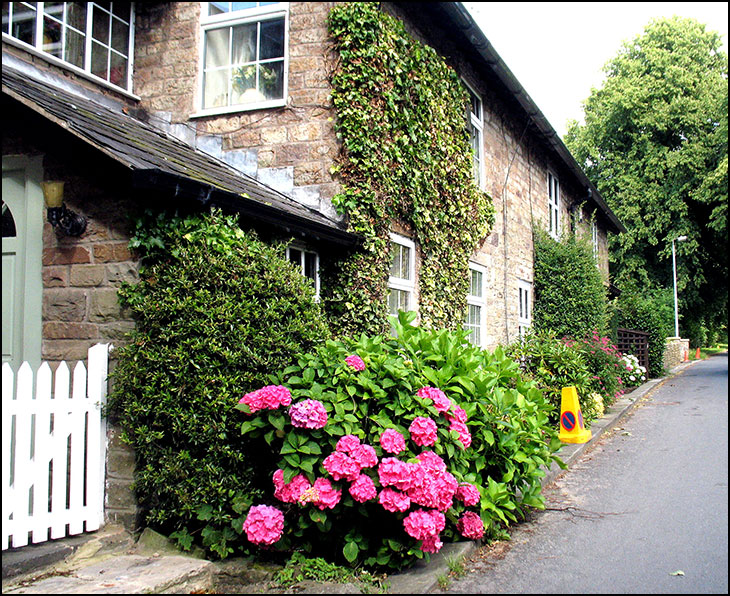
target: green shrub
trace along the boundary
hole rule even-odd
[[[640,330],[649,333],[649,361],[648,374],[651,378],[663,375],[663,361],[666,338],[674,335],[674,321],[673,294],[671,289],[650,290],[631,286],[622,288],[622,293],[611,305],[613,328],[624,328]]]
[[[244,411],[242,431],[248,436],[262,436],[279,455],[278,490],[276,496],[270,479],[265,508],[273,506],[285,516],[283,530],[272,537],[274,550],[298,549],[344,564],[393,569],[405,567],[441,547],[437,541],[449,542],[461,539],[455,521],[470,507],[491,536],[500,535],[505,525],[518,519],[525,507],[544,507],[540,481],[559,446],[556,429],[549,425],[550,406],[532,383],[523,381],[517,364],[498,348],[493,354],[477,349],[466,340],[466,333],[429,330],[411,325],[413,314],[401,313],[396,326],[397,339],[363,335],[359,340],[329,341],[314,353],[302,355],[298,364],[285,369],[276,380],[278,392],[290,391],[293,404],[287,413],[283,408],[261,409],[256,403],[262,392],[248,394],[238,408]],[[469,506],[445,490],[434,495],[435,485],[413,480],[426,471],[417,458],[428,450],[442,459],[444,467],[437,478],[453,491],[456,483],[473,485],[479,492]],[[407,464],[407,478],[416,484],[397,488],[411,499],[405,511],[389,512],[378,502],[388,484],[382,473],[396,459]],[[428,545],[405,531],[404,520],[422,507],[445,512],[447,522],[435,542]],[[378,462],[358,466],[343,478],[336,472],[345,454],[355,456],[342,443],[355,440],[371,447]],[[432,440],[419,447],[409,429],[416,419],[427,418],[434,422]],[[319,408],[319,418],[310,427],[292,424],[294,409],[306,405]],[[381,437],[388,428],[404,437],[404,450],[396,455],[381,444]],[[422,395],[425,387],[449,399],[448,410]],[[352,486],[364,475],[370,498],[361,497]],[[468,422],[462,427],[452,421],[464,413]],[[446,499],[438,505],[422,501],[428,492],[428,499]],[[325,495],[334,498],[328,507]],[[277,467],[269,468],[270,478]],[[321,412],[326,411],[326,425]]]
[[[587,337],[579,340],[562,340],[577,348],[582,354],[586,362],[590,376],[589,387],[590,391],[601,395],[604,406],[611,406],[622,394],[624,389],[622,373],[626,366],[622,360],[622,355],[607,336],[600,336],[596,331]]]
[[[584,241],[571,235],[562,241],[557,241],[542,230],[534,230],[534,289],[535,293],[533,319],[533,325],[536,331],[551,332],[558,337],[586,337],[595,330],[602,333],[606,330],[607,320],[606,312],[607,300],[602,278],[590,246]]]
[[[223,557],[230,553],[240,537],[230,524],[246,504],[262,495],[261,465],[273,455],[239,434],[240,421],[231,408],[244,392],[265,383],[271,370],[283,369],[329,335],[309,283],[284,258],[284,246],[269,246],[241,230],[235,220],[215,212],[206,216],[170,217],[163,214],[140,221],[132,244],[145,258],[140,282],[120,289],[121,302],[133,312],[137,324],[129,344],[117,351],[118,363],[114,372],[109,407],[123,430],[122,438],[134,447],[137,459],[135,489],[147,524],[167,534],[174,533],[187,546],[194,540]]]

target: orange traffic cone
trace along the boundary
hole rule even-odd
[[[562,388],[560,428],[559,437],[560,441],[567,443],[586,443],[592,438],[592,432],[584,427],[584,423],[576,388],[573,386]]]
[[[688,354],[688,350],[684,350],[684,356],[683,360],[684,362],[688,362],[689,360]]]
[[[700,359],[701,357],[701,352],[699,346],[696,351],[695,358],[696,359]]]

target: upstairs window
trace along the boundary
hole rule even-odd
[[[482,347],[484,339],[485,315],[486,304],[484,287],[485,277],[485,269],[479,265],[469,264],[469,271],[470,276],[469,283],[469,292],[467,296],[467,310],[463,328],[471,333],[468,338],[473,345]]]
[[[244,109],[279,106],[285,105],[287,89],[287,49],[288,3],[276,2],[208,2],[203,4],[202,28],[201,107],[202,113],[216,113]]]
[[[315,290],[315,301],[319,301],[320,297],[319,259],[319,255],[315,252],[309,251],[297,246],[291,246],[287,248],[286,255],[288,260],[297,267],[303,276],[311,281]]]
[[[467,85],[467,89],[470,101],[469,108],[469,120],[467,125],[472,149],[472,168],[473,178],[476,184],[483,189],[483,112],[482,101],[474,91]]]
[[[518,333],[520,338],[524,337],[531,325],[532,301],[532,285],[529,281],[518,280]]]
[[[127,91],[131,91],[132,60],[134,39],[133,30],[134,13],[131,2],[10,2],[3,4],[3,39],[38,52],[51,60]]]
[[[559,239],[560,235],[560,188],[558,179],[552,172],[548,172],[548,211],[549,221],[548,230],[550,235],[555,239]]]
[[[388,310],[391,315],[397,316],[399,310],[406,311],[415,310],[415,245],[410,239],[391,233],[391,262],[389,280]]]

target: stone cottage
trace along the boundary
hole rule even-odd
[[[331,76],[336,62],[326,20],[334,2],[89,2],[3,3],[3,363],[71,362],[84,359],[89,347],[99,342],[120,343],[134,324],[117,302],[117,286],[138,277],[138,263],[128,248],[130,229],[128,214],[142,207],[184,204],[221,207],[241,214],[255,229],[295,238],[288,255],[319,288],[318,264],[342,252],[357,251],[360,240],[332,205],[341,183],[332,171],[342,148],[334,129],[337,116],[331,101]],[[487,349],[513,340],[532,324],[532,228],[538,224],[557,237],[571,226],[582,226],[591,237],[598,266],[609,285],[607,236],[624,228],[460,2],[386,2],[380,8],[404,22],[413,37],[434,48],[459,75],[469,91],[471,110],[463,119],[472,139],[475,182],[494,199],[495,226],[471,257],[467,321],[474,342]],[[419,310],[419,241],[393,222],[391,251],[399,260],[399,271],[389,279],[391,306]],[[106,483],[108,519],[131,523],[135,508],[125,489],[130,479],[130,455],[116,444],[112,428]],[[63,181],[63,207],[46,210],[41,182]]]

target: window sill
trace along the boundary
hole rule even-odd
[[[189,119],[200,118],[223,115],[233,114],[258,110],[285,107],[287,102],[284,99],[280,100],[233,106],[220,108],[202,109],[190,115]]]

